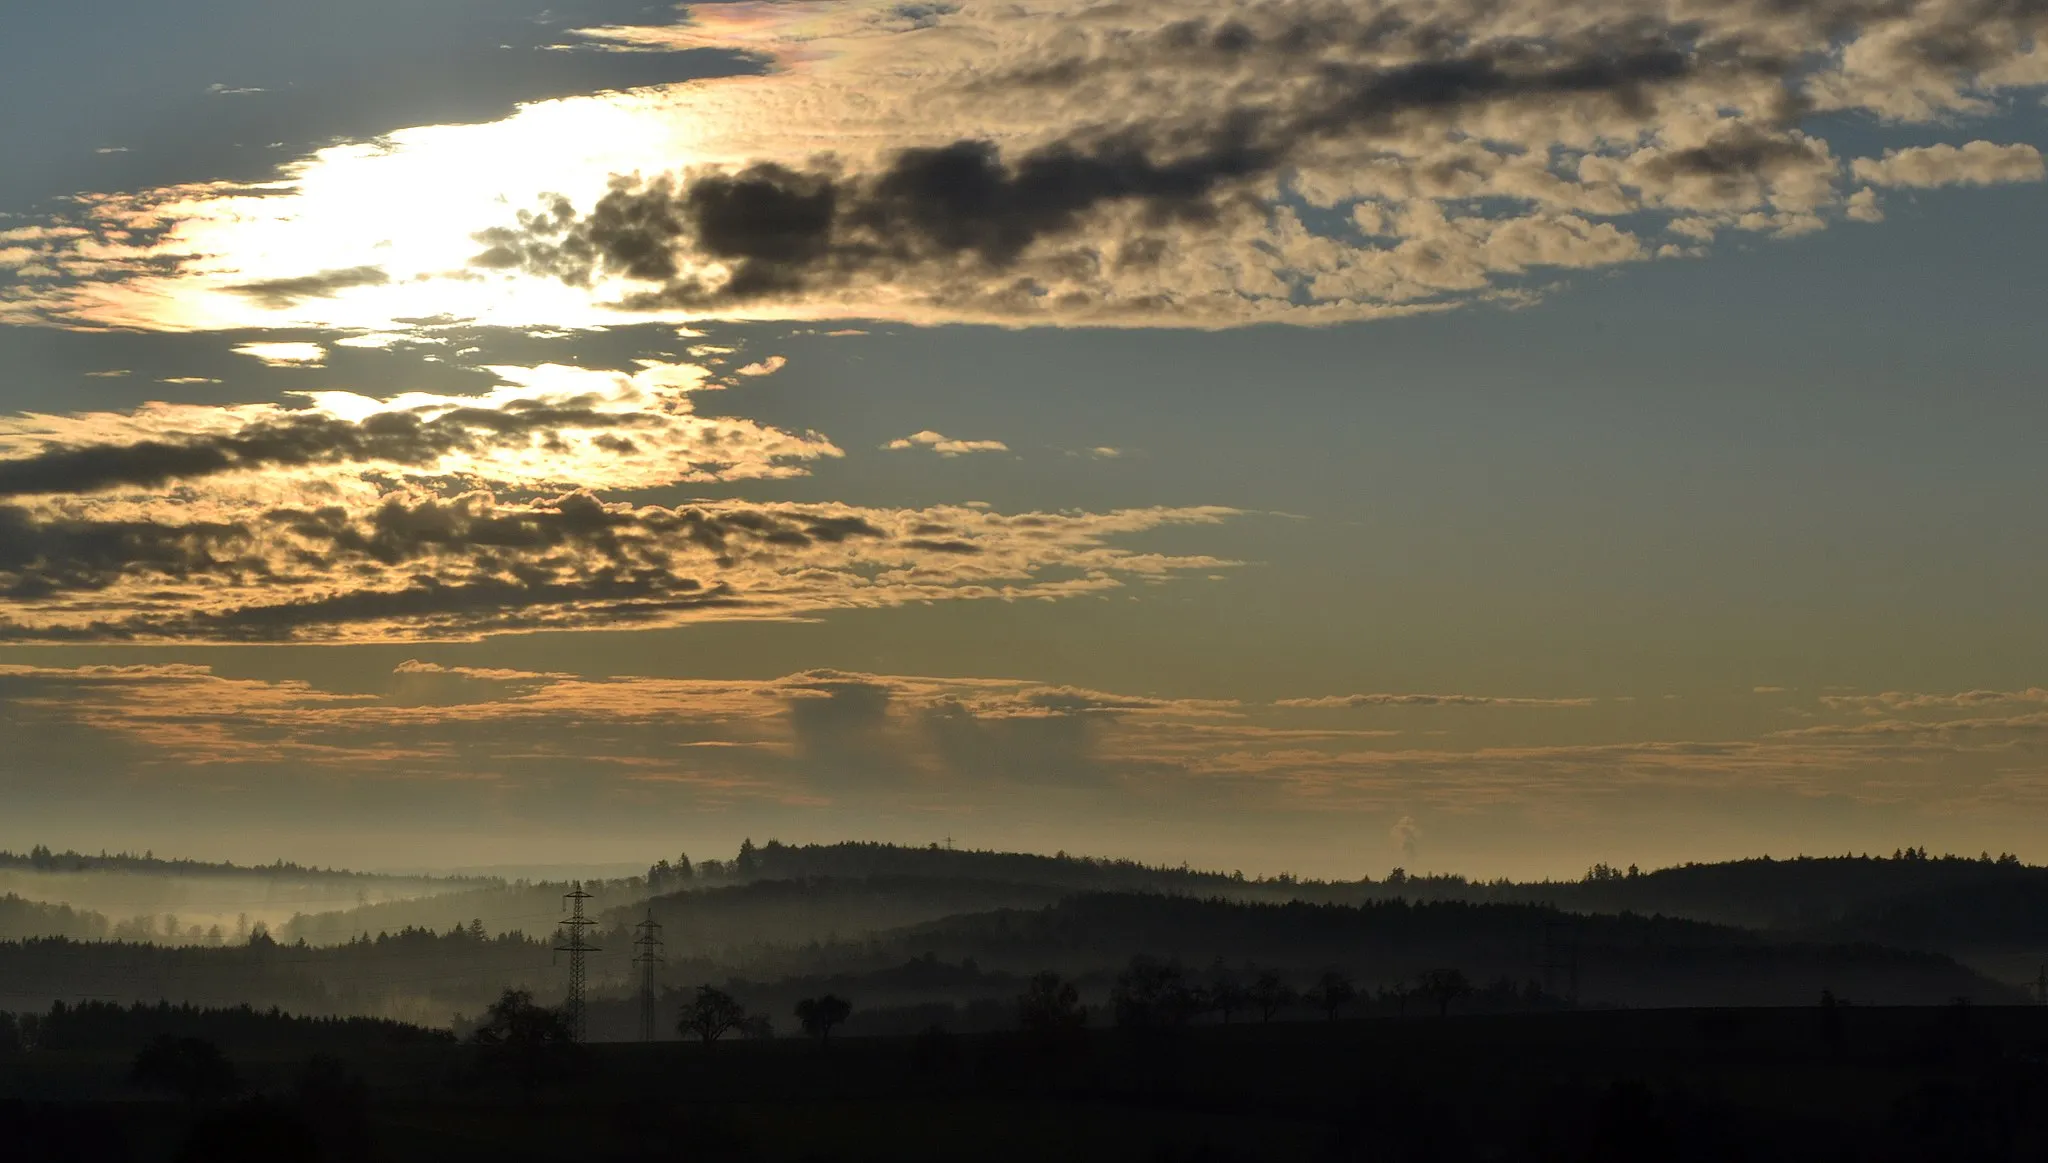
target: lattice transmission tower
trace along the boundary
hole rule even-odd
[[[662,951],[661,925],[655,921],[650,907],[645,920],[636,924],[633,963],[640,967],[640,1035],[642,1041],[654,1041],[657,1037],[655,990],[656,967],[663,962]]]
[[[570,914],[559,923],[566,932],[565,942],[555,947],[556,951],[569,954],[569,979],[564,1015],[572,1036],[579,1043],[586,1039],[587,1031],[585,1008],[586,954],[599,951],[598,947],[588,944],[584,938],[584,930],[599,923],[584,916],[584,902],[591,898],[578,881],[573,883],[571,892],[564,895],[565,906]]]

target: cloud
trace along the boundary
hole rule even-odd
[[[687,482],[796,475],[808,461],[841,453],[822,436],[788,433],[741,419],[713,419],[694,415],[689,396],[709,378],[701,367],[645,362],[636,372],[606,372],[556,365],[492,367],[501,387],[479,397],[410,393],[382,400],[343,392],[314,392],[299,406],[200,407],[153,404],[127,414],[35,415],[0,423],[0,497],[155,490],[171,483],[303,469],[306,483],[331,488],[338,472],[424,479],[454,478],[531,488],[570,486],[644,488]]]
[[[1874,185],[1927,188],[1954,185],[1988,185],[2001,183],[2041,181],[2047,173],[2039,148],[2029,144],[2000,145],[1976,139],[1958,147],[1945,144],[1887,151],[1882,158],[1858,158],[1851,164],[1854,177]]]
[[[1323,0],[1037,0],[1017,6],[968,6],[911,20],[873,3],[697,9],[674,28],[590,29],[589,40],[638,49],[717,46],[779,63],[764,75],[549,103],[492,125],[409,130],[371,148],[338,147],[306,160],[279,189],[182,188],[86,198],[62,230],[18,241],[55,280],[0,310],[0,316],[182,327],[243,325],[262,302],[290,302],[297,322],[376,329],[424,304],[511,325],[597,326],[631,316],[1213,326],[1374,318],[1537,297],[1548,275],[1697,253],[1732,234],[1794,235],[1880,215],[1874,197],[1844,189],[1844,166],[1825,136],[1849,114],[1939,135],[2043,80],[2038,6],[1974,0],[1816,0],[1679,9],[1624,0],[1336,4]],[[1965,181],[2024,176],[2023,148],[1972,142],[1903,149],[1849,167],[1870,181]],[[389,284],[318,300],[275,267],[275,234],[318,240],[331,274],[390,240]],[[533,209],[494,223],[473,216],[507,189],[534,191]]]
[[[480,491],[448,497],[398,491],[362,502],[293,506],[215,503],[209,521],[184,510],[121,501],[100,517],[67,516],[63,506],[0,509],[0,639],[15,641],[192,641],[311,642],[465,640],[496,633],[673,625],[702,620],[796,618],[832,609],[871,608],[945,600],[1063,598],[1115,589],[1131,578],[1160,579],[1231,564],[1213,557],[1133,552],[1113,546],[1115,538],[1164,526],[1215,523],[1233,511],[1211,508],[1008,514],[967,507],[893,510],[821,505],[702,502],[670,508],[604,502],[585,492],[511,502]]]
[[[1285,172],[1310,202],[1352,209],[1367,234],[1387,232],[1419,244],[1407,255],[1364,253],[1341,235],[1303,233],[1283,265],[1308,273],[1311,298],[1402,302],[1488,287],[1499,273],[1633,261],[1646,253],[1625,229],[1586,217],[1668,209],[1717,215],[1726,226],[1791,234],[1821,226],[1817,211],[1842,203],[1829,146],[1793,123],[1817,102],[1802,86],[1844,102],[1878,98],[1845,78],[1883,53],[1920,50],[1896,38],[1912,18],[1853,6],[1817,5],[1772,19],[1744,8],[1670,24],[1621,4],[1546,11],[1538,33],[1522,5],[1359,8],[1294,3],[1236,6],[1207,19],[1172,5],[1061,6],[1084,20],[1067,37],[1040,37],[988,16],[960,21],[1004,47],[947,77],[968,93],[945,104],[979,111],[999,99],[1040,101],[1054,113],[1018,146],[983,137],[902,148],[865,167],[845,159],[799,166],[781,159],[617,183],[583,216],[565,201],[484,234],[480,266],[545,274],[582,287],[603,276],[661,286],[620,298],[624,307],[703,309],[830,296],[847,287],[923,285],[996,309],[1004,288],[1024,282],[1037,302],[1115,297],[1116,278],[1054,277],[1077,264],[1151,272],[1150,293],[1171,295],[1162,258],[1179,241],[1240,234],[1250,205],[1271,201]],[[1418,200],[1504,197],[1533,205],[1531,211],[1453,216]],[[1530,150],[1575,152],[1565,165],[1532,163]],[[1971,64],[1985,69],[2011,59],[1988,45]],[[1846,27],[1849,42],[1835,71],[1825,54]],[[1086,120],[1083,109],[1122,110],[1117,121]],[[1598,147],[1600,138],[1642,141],[1634,150]]]
[[[89,378],[124,378],[132,374],[132,369],[108,369],[84,373]]]
[[[1463,694],[1384,693],[1367,693],[1350,695],[1284,699],[1274,702],[1277,707],[1301,709],[1356,709],[1372,707],[1528,707],[1575,708],[1591,706],[1595,700],[1588,698],[1539,698],[1482,696]]]
[[[205,767],[291,765],[355,772],[374,765],[388,782],[438,778],[478,768],[508,772],[575,763],[585,786],[601,796],[605,785],[592,771],[613,771],[619,783],[682,779],[768,799],[856,790],[867,804],[892,790],[937,794],[971,803],[996,786],[1108,786],[1167,761],[1142,761],[1121,751],[1116,732],[1134,716],[1163,729],[1211,720],[1225,704],[1084,692],[1083,706],[1068,706],[1074,691],[1024,680],[900,676],[814,670],[763,681],[583,675],[447,665],[412,658],[394,669],[390,685],[371,693],[329,694],[301,681],[229,680],[200,665],[52,668],[0,665],[0,724],[28,717],[75,722],[149,750],[161,762]]]
[[[322,365],[325,361],[327,353],[321,344],[306,342],[252,342],[239,345],[232,349],[235,353],[252,357],[270,367],[298,367]]]
[[[942,456],[949,457],[978,452],[1008,452],[1008,446],[1001,441],[989,440],[960,440],[947,437],[934,431],[924,430],[905,437],[895,439],[882,446],[885,450],[904,451],[927,447]]]
[[[2031,704],[2048,704],[2048,689],[2031,687],[2012,691],[1981,689],[1945,694],[1892,691],[1869,695],[1853,694],[1822,695],[1820,701],[1824,706],[1838,710],[1859,710],[1868,713],[1925,710],[1945,710]]]
[[[381,266],[357,266],[349,268],[323,271],[312,275],[263,280],[224,287],[229,292],[247,297],[267,308],[282,310],[308,299],[328,298],[351,288],[384,286],[391,281]]]
[[[787,365],[787,359],[779,355],[773,355],[763,360],[745,365],[735,370],[735,374],[743,376],[754,377],[772,375]]]
[[[63,777],[73,789],[123,787],[122,804],[156,793],[190,806],[213,792],[233,795],[245,818],[300,818],[331,787],[330,819],[374,805],[373,816],[472,818],[483,810],[496,831],[553,818],[572,794],[584,817],[640,821],[752,803],[805,809],[847,806],[884,820],[896,811],[985,813],[1006,820],[1041,811],[1071,827],[1075,815],[1148,821],[1370,815],[1412,864],[1424,814],[1471,822],[1492,811],[1572,826],[1591,814],[1671,800],[1743,812],[1772,796],[1789,808],[1827,798],[1916,817],[1998,817],[2040,806],[2048,786],[2024,761],[2040,754],[2048,723],[1932,732],[1778,733],[1751,739],[1621,739],[1569,745],[1415,746],[1385,732],[1287,729],[1268,724],[1255,704],[1083,689],[1009,677],[940,677],[815,670],[762,679],[607,676],[445,663],[414,655],[379,685],[336,693],[302,680],[237,678],[188,664],[65,668],[0,664],[0,729],[11,739],[0,769],[10,779]]]

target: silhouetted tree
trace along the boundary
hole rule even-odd
[[[1248,991],[1251,1003],[1259,1011],[1262,1022],[1270,1022],[1277,1013],[1293,1005],[1299,999],[1295,990],[1281,979],[1277,973],[1271,970],[1263,970],[1258,973]]]
[[[1208,1008],[1220,1014],[1226,1025],[1231,1021],[1235,1013],[1251,1005],[1250,990],[1239,975],[1219,957],[1211,968],[1203,997]]]
[[[794,1012],[805,1032],[818,1038],[821,1044],[828,1043],[832,1028],[846,1021],[852,1012],[851,1003],[837,995],[826,994],[815,998],[804,998],[796,1004]]]
[[[1428,970],[1418,977],[1417,992],[1435,1004],[1440,1017],[1447,1016],[1449,1005],[1473,992],[1471,984],[1463,972],[1454,968],[1441,967]]]
[[[678,1032],[685,1036],[696,1036],[708,1045],[747,1021],[747,1011],[733,996],[708,984],[699,986],[693,999],[685,1006],[678,1023]]]
[[[750,1013],[737,1024],[736,1028],[742,1038],[752,1041],[761,1041],[772,1040],[775,1036],[772,1020],[767,1013]]]
[[[1324,1011],[1328,1020],[1336,1020],[1345,1006],[1349,1005],[1357,996],[1357,989],[1349,977],[1339,969],[1332,968],[1323,972],[1303,996],[1304,1000]]]
[[[216,1045],[203,1039],[160,1035],[138,1053],[131,1067],[130,1083],[143,1088],[171,1092],[191,1102],[213,1101],[231,1096],[240,1086],[235,1069]]]
[[[1159,1028],[1183,1025],[1200,1009],[1200,1001],[1186,983],[1181,967],[1176,963],[1141,954],[1134,957],[1116,979],[1110,992],[1115,1023],[1122,1028]]]
[[[536,1004],[530,991],[509,988],[487,1009],[484,1019],[468,1038],[478,1048],[484,1069],[506,1073],[525,1090],[572,1070],[577,1057],[574,1035],[563,1015],[557,1010]]]
[[[1079,1000],[1078,989],[1055,972],[1045,971],[1033,976],[1018,1001],[1019,1024],[1025,1031],[1044,1037],[1056,1037],[1074,1034],[1085,1026],[1087,1015]]]

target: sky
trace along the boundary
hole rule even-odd
[[[726,856],[741,841],[863,839],[1112,855],[1258,874],[1573,876],[1588,866],[1927,848],[2048,860],[2048,393],[2044,393],[2048,11],[2036,0],[1438,0],[1039,0],[953,3],[301,0],[81,0],[0,14],[0,847],[147,848],[196,857],[414,868]]]

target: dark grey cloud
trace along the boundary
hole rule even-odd
[[[164,439],[85,445],[53,445],[26,456],[0,461],[0,497],[84,493],[121,488],[149,488],[241,470],[360,463],[429,467],[450,454],[478,452],[506,442],[523,443],[567,430],[608,430],[660,424],[662,415],[601,410],[575,402],[522,400],[500,408],[468,407],[381,411],[355,422],[312,409],[259,420],[230,433],[173,435]]]
[[[261,557],[253,554],[254,538],[249,527],[233,522],[198,522],[171,526],[147,521],[96,521],[40,518],[16,506],[0,505],[0,597],[17,601],[37,601],[58,594],[97,591],[138,573],[165,579],[183,579],[234,572],[262,574],[266,568]]]
[[[651,570],[625,574],[606,571],[567,581],[551,581],[538,576],[508,579],[484,577],[454,585],[426,577],[401,590],[360,590],[324,597],[242,606],[227,611],[137,615],[99,625],[85,638],[171,638],[231,642],[282,642],[302,637],[310,629],[329,631],[356,625],[410,624],[428,632],[440,627],[466,633],[482,625],[501,633],[570,625],[628,626],[656,621],[679,610],[746,605],[725,586]]]
[[[877,176],[849,176],[832,166],[804,171],[766,162],[735,172],[619,183],[584,217],[559,200],[544,214],[524,216],[519,227],[486,229],[477,236],[488,248],[472,261],[488,269],[520,268],[586,286],[597,272],[663,284],[660,290],[634,296],[629,305],[646,308],[740,302],[848,281],[867,272],[966,259],[994,268],[1007,267],[1038,238],[1072,232],[1086,212],[1112,201],[1138,202],[1158,221],[1213,218],[1211,196],[1227,183],[1270,170],[1278,155],[1246,143],[1215,143],[1202,155],[1157,162],[1135,138],[1118,138],[1083,147],[1064,144],[1033,151],[1006,163],[995,144],[977,140],[903,151]],[[682,250],[730,264],[731,272],[716,284],[678,273]]]
[[[1687,178],[1703,179],[1714,185],[1744,184],[1760,177],[1767,179],[1781,172],[1828,164],[1828,151],[1825,142],[1765,130],[1746,123],[1727,127],[1701,145],[1659,154],[1641,163],[1642,176],[1658,181]]]
[[[302,539],[390,566],[441,554],[472,555],[490,559],[568,549],[595,554],[621,571],[661,565],[680,549],[704,552],[719,568],[731,568],[743,554],[804,550],[818,543],[839,544],[853,538],[887,539],[887,532],[859,518],[781,514],[743,508],[716,512],[695,506],[626,508],[607,506],[585,491],[506,510],[476,505],[473,498],[387,497],[364,521],[340,507],[312,510],[277,510],[266,520]]]
[[[694,506],[626,508],[606,506],[588,493],[579,492],[515,507],[478,504],[479,497],[388,496],[366,515],[341,507],[275,509],[255,520],[172,524],[143,521],[99,521],[37,515],[19,506],[0,506],[0,582],[11,578],[16,596],[101,587],[134,572],[177,578],[230,573],[278,574],[293,564],[338,567],[355,558],[395,566],[434,557],[471,557],[481,569],[516,555],[531,556],[561,549],[592,556],[613,573],[628,573],[667,562],[679,551],[702,553],[712,567],[731,568],[745,555],[792,552],[859,539],[890,540],[888,532],[861,518],[746,509],[714,511]],[[258,552],[258,542],[287,537],[300,548],[273,568]]]
[[[311,275],[265,280],[230,286],[226,290],[249,298],[268,308],[279,309],[290,307],[308,298],[327,298],[343,290],[358,287],[387,285],[391,279],[382,267],[365,265],[342,269],[326,270]]]
[[[1045,786],[1096,786],[1113,780],[1134,764],[1117,764],[1106,761],[1099,752],[1105,724],[1097,716],[1073,711],[1032,716],[986,716],[955,700],[924,709],[918,716],[918,726],[949,775]]]
[[[907,754],[891,716],[894,693],[886,683],[852,678],[803,678],[789,686],[802,693],[787,700],[787,716],[798,767],[809,781],[827,788],[846,786],[870,789],[899,784],[913,772],[914,760]]]
[[[621,180],[585,216],[560,197],[511,226],[482,230],[475,265],[491,269],[521,269],[586,286],[598,272],[662,285],[623,300],[629,308],[706,307],[834,286],[917,268],[965,264],[1000,273],[1041,240],[1074,235],[1090,213],[1111,205],[1136,206],[1149,226],[1214,220],[1254,182],[1273,178],[1306,146],[1329,140],[1361,141],[1396,132],[1411,118],[1442,120],[1503,103],[1542,107],[1583,100],[1637,111],[1660,89],[1703,71],[1762,71],[1779,63],[1703,56],[1673,29],[1646,27],[1588,35],[1568,44],[1517,41],[1447,46],[1450,55],[1393,67],[1321,61],[1283,106],[1242,106],[1211,122],[1078,131],[1065,139],[1006,157],[992,141],[969,140],[899,151],[876,173],[851,174],[831,160],[804,169],[764,162],[735,171]],[[730,272],[716,282],[686,272],[685,257],[723,262]]]

